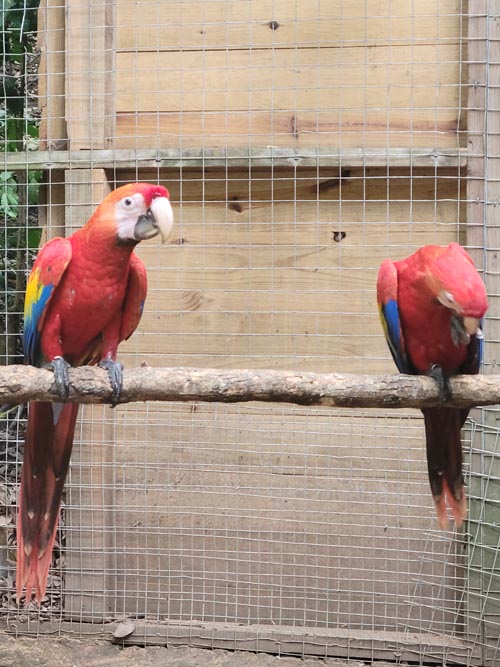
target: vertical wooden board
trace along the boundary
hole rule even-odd
[[[57,236],[64,236],[66,220],[65,195],[64,172],[60,170],[49,170],[46,174],[47,181],[40,186],[40,197],[38,209],[39,215],[39,223],[42,228],[42,237],[40,243],[40,247],[48,240]]]
[[[77,169],[65,171],[65,178],[66,227],[66,235],[69,235],[86,223],[96,208],[111,190],[105,170],[101,169]]]
[[[66,59],[66,115],[68,131],[69,148],[75,150],[108,147],[110,137],[114,135],[114,52],[113,48],[114,0],[103,0],[97,3],[89,3],[84,0],[66,0],[66,41],[65,45]]]
[[[37,41],[40,52],[40,64],[38,72],[38,102],[41,112],[41,119],[39,132],[40,150],[63,150],[67,148],[67,132],[65,112],[65,5],[63,0],[41,0],[38,11],[38,22]],[[63,177],[61,171],[52,170],[46,173],[41,189],[39,212],[39,222],[43,229],[43,241],[56,236],[64,236],[65,217]]]
[[[38,73],[38,82],[39,104],[42,114],[40,129],[40,148],[59,150],[66,148],[67,134],[65,114],[65,57],[64,53],[65,37],[65,5],[64,0],[41,0],[38,12],[38,24],[37,39],[41,54],[40,65]]]
[[[484,372],[495,373],[499,350],[499,334],[500,296],[498,251],[500,236],[495,204],[500,194],[500,164],[497,157],[500,144],[500,71],[498,67],[500,32],[497,23],[490,14],[488,4],[482,0],[474,0],[469,3],[469,30],[468,67],[470,84],[468,103],[468,141],[469,149],[467,193],[468,209],[467,242],[478,267],[483,275],[488,293],[489,307],[485,320]],[[498,438],[498,407],[488,407],[472,412],[478,423],[473,435],[470,462],[470,511],[467,578],[466,619],[468,637],[482,645],[484,665],[495,665],[498,650],[500,595],[500,563],[497,557],[500,541],[497,527],[500,521],[500,452]]]

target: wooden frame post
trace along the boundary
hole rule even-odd
[[[478,267],[482,267],[489,298],[489,307],[485,324],[485,373],[495,373],[500,353],[500,262],[499,258],[500,238],[500,29],[496,7],[487,0],[470,0],[469,8],[468,60],[469,64],[468,141],[469,153],[467,190],[468,212],[468,244]],[[491,406],[475,411],[478,426],[473,437],[470,464],[470,508],[467,577],[468,589],[465,601],[468,639],[483,648],[483,665],[492,665],[498,648],[500,596],[500,565],[498,525],[500,521],[500,440],[498,436],[498,408]]]

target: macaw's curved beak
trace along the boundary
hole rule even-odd
[[[174,220],[173,213],[169,199],[165,197],[155,197],[152,202],[150,207],[147,212],[139,217],[135,225],[134,232],[134,236],[137,241],[140,241],[152,238],[159,234],[162,236],[162,244],[168,239],[172,231]]]
[[[468,345],[470,342],[471,336],[475,336],[482,339],[483,335],[480,325],[481,323],[479,319],[471,317],[466,317],[462,318],[454,313],[451,318],[451,333],[453,342],[457,347],[460,345]]]

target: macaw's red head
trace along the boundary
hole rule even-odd
[[[488,307],[488,303],[485,286],[469,254],[458,243],[453,243],[446,247],[434,246],[428,246],[421,250],[429,249],[425,262],[426,266],[426,276],[425,281],[434,296],[440,304],[452,312],[452,336],[456,345],[461,344],[465,345],[469,343],[471,334],[481,336],[480,323]]]
[[[88,230],[108,237],[112,236],[118,243],[133,244],[143,240],[152,238],[160,234],[163,242],[170,236],[173,226],[173,214],[169,199],[169,192],[164,186],[145,183],[131,183],[118,188],[105,197],[87,224]]]

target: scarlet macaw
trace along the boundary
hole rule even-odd
[[[378,271],[377,296],[382,323],[391,354],[400,372],[408,374],[427,374],[436,377],[441,387],[444,400],[451,395],[449,377],[456,373],[475,374],[479,371],[482,349],[481,321],[488,307],[485,287],[470,256],[459,244],[453,243],[446,247],[430,245],[421,248],[408,258],[396,262],[385,260]],[[462,454],[460,432],[470,410],[444,407],[423,408],[429,480],[441,528],[447,527],[446,504],[447,502],[459,527],[466,516],[466,502],[462,472]]]
[[[56,386],[63,402],[67,397],[69,388],[68,367],[98,363],[108,370],[113,389],[113,403],[118,400],[122,382],[121,366],[116,360],[118,344],[132,335],[140,320],[147,289],[146,271],[142,262],[133,251],[139,241],[161,235],[164,241],[170,234],[174,223],[168,190],[161,186],[144,183],[135,183],[120,187],[106,197],[86,224],[68,238],[55,238],[46,243],[38,254],[27,283],[24,317],[24,353],[26,362],[38,366],[50,365],[54,371]],[[66,403],[30,402],[22,471],[17,531],[17,571],[16,582],[18,603],[26,586],[26,602],[30,601],[33,589],[38,603],[43,598],[57,529],[62,492],[71,454],[78,404]]]

